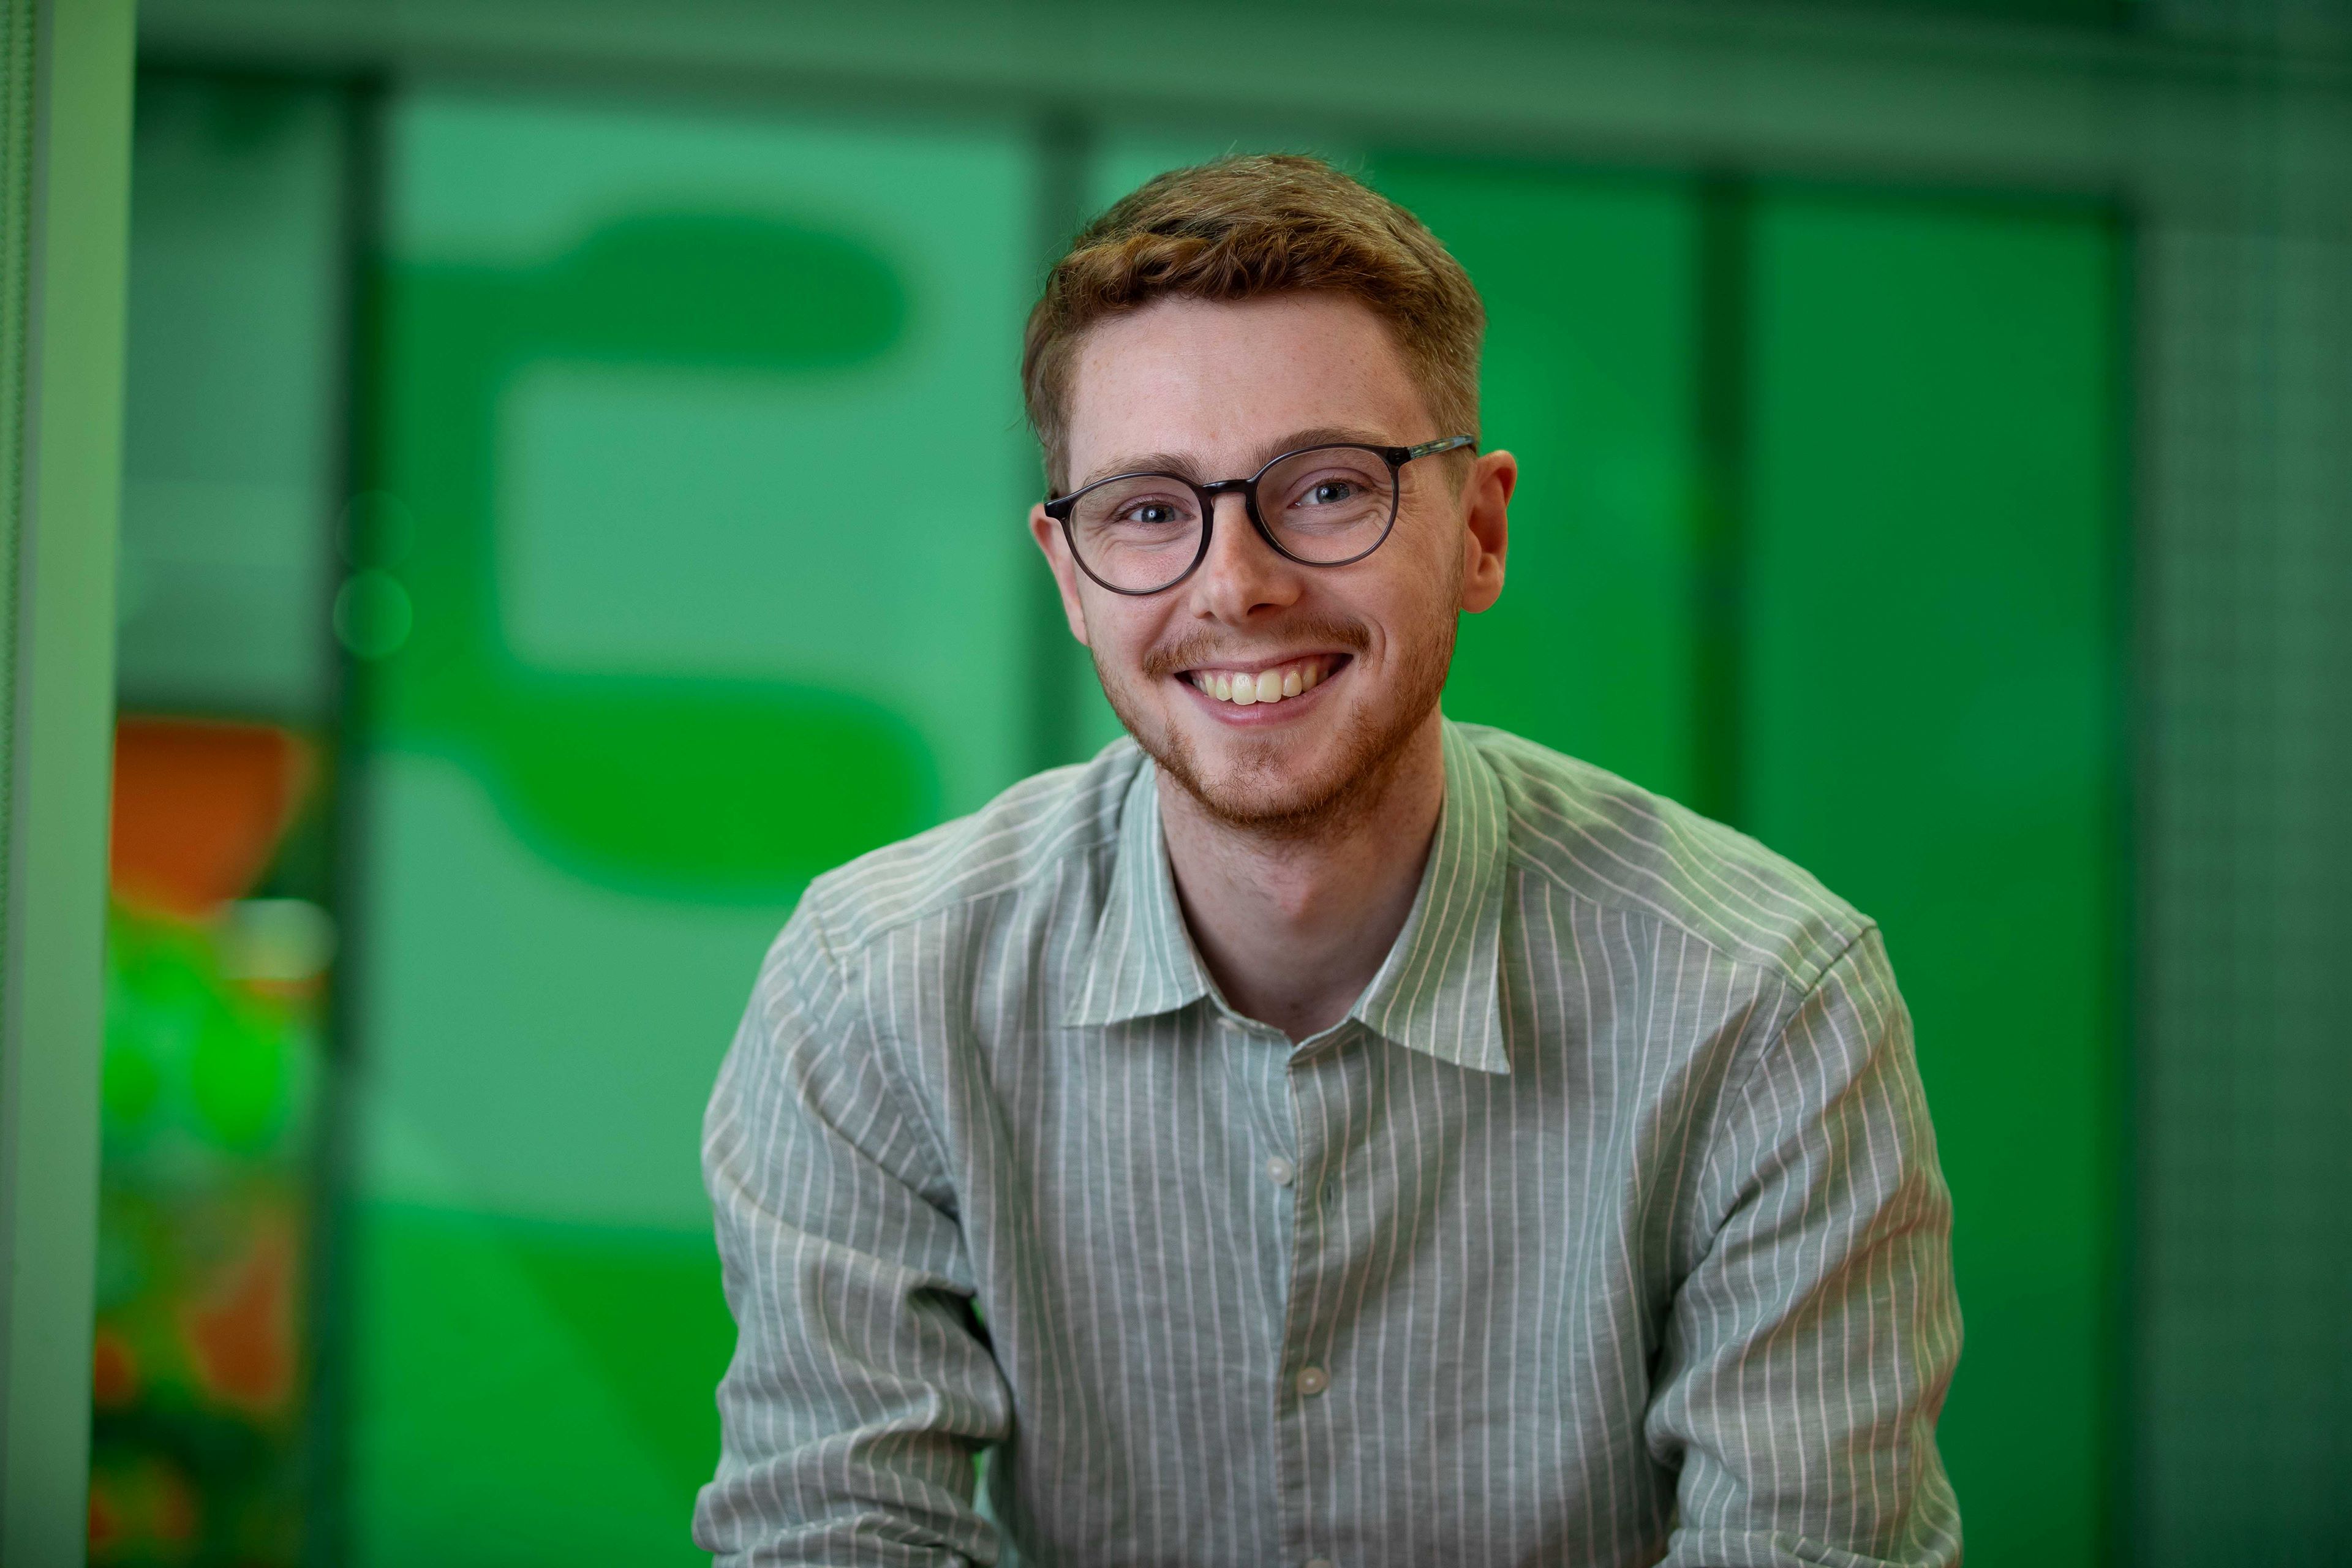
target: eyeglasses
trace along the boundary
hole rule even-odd
[[[1201,482],[1175,474],[1151,472],[1114,475],[1044,503],[1045,512],[1061,523],[1074,557],[1089,577],[1111,592],[1137,596],[1160,592],[1184,580],[1206,559],[1213,531],[1215,497],[1238,492],[1258,533],[1283,557],[1305,565],[1340,566],[1363,559],[1381,546],[1393,527],[1399,506],[1401,469],[1416,458],[1477,445],[1475,436],[1460,435],[1406,447],[1341,444],[1318,445],[1277,455],[1249,478]]]

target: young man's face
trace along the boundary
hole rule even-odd
[[[1089,647],[1109,701],[1145,750],[1213,815],[1234,823],[1302,833],[1372,793],[1434,712],[1452,652],[1457,612],[1486,609],[1501,591],[1505,507],[1516,472],[1509,457],[1433,455],[1403,468],[1395,528],[1370,556],[1343,566],[1305,565],[1280,556],[1252,526],[1239,495],[1218,497],[1208,557],[1178,585],[1141,597],[1115,595],[1087,577],[1072,560],[1060,525],[1036,509],[1031,527],[1055,570],[1072,629]],[[1468,432],[1437,429],[1385,326],[1363,305],[1333,294],[1292,294],[1233,304],[1170,298],[1095,327],[1079,346],[1068,395],[1068,489],[1135,468],[1172,470],[1202,482],[1250,476],[1277,453],[1337,439],[1399,447]],[[1262,691],[1276,700],[1235,703],[1232,695]]]

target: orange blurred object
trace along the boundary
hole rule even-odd
[[[291,1322],[294,1249],[291,1239],[279,1226],[271,1225],[257,1235],[250,1251],[236,1264],[217,1298],[184,1312],[184,1329],[199,1375],[208,1392],[224,1403],[261,1415],[281,1408],[291,1393],[294,1373],[293,1334]]]
[[[138,1392],[137,1359],[120,1336],[102,1327],[96,1332],[93,1359],[93,1394],[95,1405],[104,1409],[128,1405]]]
[[[155,1478],[152,1523],[155,1538],[169,1545],[184,1545],[196,1538],[201,1522],[201,1500],[187,1480],[175,1470],[160,1468]]]
[[[123,1531],[121,1516],[105,1478],[93,1476],[89,1495],[89,1548],[93,1559],[102,1559],[121,1541]]]
[[[279,840],[299,810],[316,768],[311,748],[299,737],[275,726],[132,716],[118,722],[114,763],[110,882],[117,898],[144,910],[199,921],[248,891],[266,869]]]

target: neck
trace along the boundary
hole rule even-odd
[[[1300,1040],[1341,1020],[1379,970],[1410,913],[1444,799],[1441,720],[1434,710],[1398,752],[1379,789],[1357,809],[1337,816],[1326,834],[1260,833],[1213,816],[1163,771],[1158,782],[1162,824],[1181,906],[1194,942],[1227,1001],[1238,1011]]]

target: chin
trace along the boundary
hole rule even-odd
[[[1140,743],[1164,772],[1212,817],[1262,838],[1308,838],[1343,832],[1375,804],[1403,758],[1415,721],[1384,724],[1359,713],[1309,748],[1276,737],[1192,736],[1181,723],[1164,724],[1150,739],[1130,723]]]
[[[1352,779],[1342,768],[1300,766],[1289,759],[1266,766],[1235,763],[1201,767],[1195,759],[1179,752],[1174,756],[1156,759],[1212,815],[1232,825],[1274,831],[1325,816],[1333,801],[1347,791]]]

